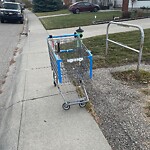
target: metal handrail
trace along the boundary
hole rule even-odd
[[[110,42],[123,47],[129,49],[138,53],[139,53],[138,61],[137,70],[138,72],[139,70],[139,68],[141,63],[142,53],[144,41],[144,32],[142,27],[138,25],[135,25],[126,23],[122,23],[118,22],[110,21],[107,26],[106,37],[106,51],[105,53],[107,56],[108,52],[108,42]],[[108,35],[109,35],[108,31],[109,31],[110,24],[114,24],[119,25],[125,27],[133,27],[139,29],[139,30],[141,34],[140,46],[139,50],[136,49],[123,44],[109,39]]]

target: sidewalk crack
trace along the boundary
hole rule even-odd
[[[51,97],[52,96],[56,96],[60,94],[58,93],[56,94],[49,95],[41,96],[29,99],[25,99],[12,104],[6,108],[1,108],[0,111],[3,110],[8,110],[9,109],[17,104],[29,101],[33,101],[38,100],[44,98]]]

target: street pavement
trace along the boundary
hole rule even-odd
[[[16,46],[19,39],[20,34],[22,31],[23,26],[22,24],[18,24],[10,22],[8,23],[0,23],[0,86],[1,88],[2,82],[7,72],[10,64],[9,64],[13,55],[14,50],[18,49],[17,48]]]
[[[63,100],[59,93],[58,89],[53,85],[52,72],[50,66],[48,51],[46,40],[48,34],[38,19],[34,14],[29,11],[26,11],[29,21],[29,33],[24,46],[22,50],[20,55],[16,59],[16,75],[11,82],[11,85],[13,88],[7,101],[4,108],[0,109],[0,112],[3,112],[3,117],[1,118],[0,129],[0,150],[111,150],[111,148],[97,124],[91,115],[85,108],[81,108],[77,105],[72,106],[68,111],[63,110],[62,106]]]

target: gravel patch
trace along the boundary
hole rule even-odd
[[[93,104],[98,117],[100,118],[99,126],[107,139],[113,150],[150,150],[150,124],[149,120],[144,113],[143,106],[142,104],[146,101],[146,96],[134,87],[129,86],[128,84],[124,84],[122,81],[116,80],[112,77],[111,72],[118,71],[122,71],[136,68],[136,65],[131,65],[127,66],[123,66],[114,68],[103,68],[97,69],[93,71],[93,78],[92,82],[86,82],[87,91],[90,98]],[[141,68],[145,70],[150,71],[150,65],[142,65]]]

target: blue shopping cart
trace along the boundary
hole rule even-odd
[[[64,110],[69,110],[71,105],[79,104],[80,107],[85,107],[87,102],[89,101],[89,100],[85,87],[84,81],[92,78],[92,63],[93,63],[91,51],[86,48],[81,39],[79,34],[75,33],[74,34],[70,34],[55,36],[49,35],[47,39],[48,48],[50,59],[51,68],[53,72],[54,87],[55,86],[57,86],[61,95],[63,98],[64,102],[62,106]]]

